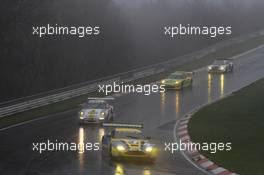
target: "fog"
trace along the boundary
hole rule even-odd
[[[264,12],[264,1],[260,0],[164,0],[77,0],[58,0],[54,1],[48,0],[43,1],[39,0],[2,0],[0,9],[1,17],[0,42],[1,90],[0,101],[4,101],[70,85],[133,69],[139,67],[171,59],[200,49],[222,40],[231,36],[214,38],[202,36],[189,36],[171,39],[164,35],[163,26],[180,24],[203,25],[211,26],[216,25],[226,26],[230,25],[233,29],[232,37],[256,31],[264,28],[263,20]],[[32,35],[32,26],[48,24],[71,25],[81,26],[98,25],[102,29],[99,36],[80,38],[69,36],[44,37],[40,38]]]

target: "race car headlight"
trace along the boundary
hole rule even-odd
[[[212,66],[208,66],[208,70],[211,70],[212,68]]]
[[[105,119],[105,115],[106,113],[105,112],[101,112],[99,118],[100,120],[104,120]]]
[[[81,112],[79,113],[80,119],[83,119],[84,117],[83,118],[84,112]]]
[[[153,152],[154,148],[154,145],[149,143],[145,143],[144,146],[144,150],[146,153],[150,153]]]
[[[161,83],[165,83],[165,80],[162,80]]]
[[[225,70],[225,66],[220,66],[220,70]]]
[[[153,148],[152,146],[147,146],[145,149],[146,152],[152,152]]]
[[[175,84],[179,84],[181,82],[177,81],[176,80]]]
[[[125,149],[126,148],[122,145],[117,145],[116,147],[118,151],[124,151]]]

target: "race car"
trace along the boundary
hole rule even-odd
[[[105,127],[110,127],[110,131],[106,132],[106,133],[102,138],[102,149],[103,149],[102,153],[111,157],[112,159],[117,158],[140,158],[140,160],[144,160],[148,161],[153,162],[155,161],[157,152],[157,147],[153,144],[150,141],[151,138],[143,135],[142,131],[143,125],[131,124],[109,123],[103,123],[102,126]]]
[[[88,99],[88,101],[80,106],[82,106],[82,108],[79,112],[79,122],[80,124],[89,123],[99,123],[108,121],[112,121],[114,116],[113,110],[113,106],[109,105],[107,101],[106,100],[98,99]]]
[[[215,60],[212,64],[207,67],[208,72],[211,73],[225,73],[232,72],[234,68],[234,66],[232,60],[228,59],[219,59]]]
[[[193,72],[188,72],[178,71],[171,74],[165,79],[161,81],[161,85],[164,85],[165,88],[170,89],[174,89],[179,90],[185,87],[187,87],[192,86],[193,80]]]

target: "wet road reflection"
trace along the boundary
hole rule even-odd
[[[144,170],[143,173],[143,175],[151,175],[151,171],[149,170]]]
[[[103,136],[105,132],[104,128],[100,127],[100,125],[84,125],[78,128],[78,137],[77,141],[78,147],[78,154],[77,156],[79,164],[79,172],[86,173],[85,169],[92,169],[94,170],[95,165],[99,167],[100,167],[102,163],[101,150],[102,149],[101,144],[102,136]],[[95,143],[99,143],[100,147],[100,149],[96,151],[92,151],[95,150]],[[94,145],[92,146],[92,150],[90,144]]]
[[[80,171],[82,171],[84,167],[84,153],[83,155],[84,151],[84,130],[81,126],[79,129],[79,140],[78,144],[79,146],[78,150],[79,148],[78,154],[79,152],[78,156],[79,162],[79,167]]]
[[[180,118],[179,117],[180,103],[180,92],[178,91],[176,91],[175,95],[176,93],[175,97],[176,95],[175,104],[175,109],[176,119]]]
[[[160,98],[161,112],[162,117],[164,117],[165,113],[165,103],[166,97],[164,92],[161,92],[160,94]]]
[[[83,127],[80,127],[79,130],[79,143],[78,141],[79,147],[79,154],[83,154],[84,152],[84,131]]]
[[[99,143],[101,141],[103,136],[105,132],[103,128],[99,128],[98,135],[98,139],[97,137],[98,141]]]
[[[162,118],[168,118],[167,114],[171,114],[171,110],[175,110],[173,111],[175,114],[175,118],[178,119],[180,115],[180,104],[181,92],[177,90],[173,91],[168,91],[164,93],[165,92],[160,93],[160,111]],[[173,100],[174,102],[171,101]]]
[[[117,162],[115,169],[115,175],[124,175],[124,168],[122,164],[118,163]]]
[[[210,103],[216,98],[222,98],[224,97],[226,92],[225,93],[226,82],[227,84],[226,79],[225,77],[228,76],[232,77],[234,75],[230,74],[229,75],[221,74],[212,74],[208,73],[207,76],[207,83],[208,103]]]
[[[224,92],[225,88],[225,76],[226,75],[222,74],[220,76],[220,98],[224,97],[224,96],[225,90]]]
[[[212,99],[212,74],[209,73],[208,76],[208,103],[211,103]]]

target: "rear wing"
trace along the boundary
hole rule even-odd
[[[88,101],[91,102],[99,102],[97,103],[105,102],[110,100],[114,100],[114,98],[112,97],[106,97],[102,98],[98,97],[89,97],[86,99],[88,100],[79,105],[81,107],[83,107]]]
[[[86,101],[92,102],[96,102],[101,103],[99,102],[104,102],[112,100],[114,100],[114,98],[112,97],[101,97],[103,98],[99,97],[90,97],[86,99],[88,100]]]
[[[143,124],[133,124],[119,123],[102,123],[102,126],[105,127],[109,127],[124,128],[143,128]]]

